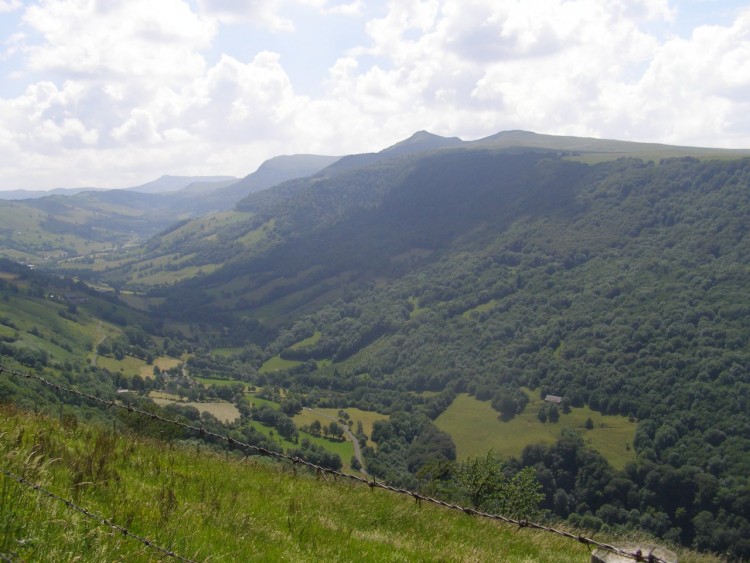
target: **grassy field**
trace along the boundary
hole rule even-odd
[[[555,441],[562,428],[571,428],[581,433],[586,443],[604,455],[613,467],[620,469],[629,461],[635,461],[635,453],[631,446],[636,427],[635,422],[629,422],[627,417],[603,415],[587,408],[572,408],[570,414],[561,414],[558,423],[541,423],[536,416],[543,402],[536,394],[530,394],[531,399],[524,412],[508,422],[501,421],[489,401],[479,401],[466,394],[460,394],[449,408],[435,420],[436,425],[451,435],[457,447],[457,454],[459,459],[483,454],[492,448],[503,457],[519,456],[526,445],[537,443],[551,444]],[[584,425],[587,418],[591,418],[594,426],[592,430],[586,430]]]
[[[157,366],[162,371],[164,371],[179,366],[182,362],[182,360],[166,356],[155,358],[152,365],[145,365],[141,367],[139,373],[141,377],[148,378],[154,377],[154,367]]]
[[[159,403],[161,404],[165,404],[183,401],[183,397],[179,395],[175,394],[168,393],[163,391],[157,391],[153,390],[148,393],[149,397],[153,400],[167,401],[167,403]]]
[[[111,433],[110,428],[99,428],[80,423],[61,426],[57,420],[20,412],[3,405],[0,410],[0,466],[90,510],[186,558],[202,561],[358,561],[362,562],[443,561],[459,562],[496,561],[575,563],[589,560],[589,549],[576,541],[542,531],[477,518],[383,490],[311,475],[286,463],[214,453],[208,448],[187,447]],[[13,559],[32,561],[124,561],[141,562],[163,560],[160,553],[88,518],[70,507],[6,476],[0,475],[0,553],[14,553]],[[680,563],[717,560],[706,556],[680,550]],[[606,542],[624,541],[601,533],[596,539]]]
[[[216,356],[227,357],[238,354],[242,352],[242,348],[238,347],[233,348],[214,348],[211,350],[211,354]]]
[[[273,357],[268,360],[260,367],[259,372],[262,373],[271,373],[275,371],[279,371],[291,368],[302,364],[302,362],[282,359],[279,355]]]
[[[269,406],[273,408],[279,408],[279,403],[278,403],[258,397],[254,394],[248,394],[247,398],[253,405],[257,407],[264,406]]]
[[[201,383],[205,386],[209,386],[213,385],[219,387],[225,387],[238,384],[242,384],[245,388],[245,392],[249,392],[249,385],[247,382],[239,380],[221,379],[208,378],[204,377],[196,376],[191,376],[192,379]]]
[[[290,350],[297,350],[302,348],[315,346],[319,342],[322,335],[321,331],[316,331],[313,335],[298,342],[289,347]]]
[[[184,406],[192,406],[204,413],[208,413],[214,416],[220,421],[227,423],[232,422],[239,418],[240,414],[236,406],[230,403],[224,402],[197,402],[181,401],[170,398],[161,398],[153,395],[152,399],[155,403],[163,406],[171,404],[178,404]]]
[[[144,371],[150,371],[150,376],[153,376],[153,366],[148,365],[144,360],[131,356],[125,356],[122,361],[114,358],[102,356],[98,356],[97,361],[97,366],[108,370],[112,372],[118,371],[127,376],[133,376],[138,375],[143,376]]]

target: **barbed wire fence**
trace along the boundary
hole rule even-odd
[[[107,400],[54,382],[30,372],[19,372],[0,365],[0,373],[37,381],[59,393],[64,392],[102,405],[108,409],[114,408],[143,416],[155,421],[176,426],[194,433],[205,439],[210,438],[226,444],[231,449],[291,462],[294,468],[299,465],[313,470],[319,475],[329,475],[369,486],[372,490],[376,488],[411,497],[417,502],[425,502],[470,515],[514,525],[520,529],[525,528],[540,530],[576,541],[590,548],[602,549],[635,561],[651,563],[670,563],[650,552],[644,553],[640,550],[633,552],[584,536],[524,519],[518,519],[498,514],[484,512],[474,508],[463,506],[426,495],[415,491],[393,486],[375,479],[369,479],[318,465],[296,456],[270,450],[264,447],[246,443],[240,440],[213,432],[201,426],[196,426],[135,407],[128,403],[124,404],[116,400]]]
[[[136,534],[106,518],[78,505],[71,501],[55,494],[36,483],[33,483],[9,470],[5,468],[0,468],[0,473],[33,490],[42,495],[62,503],[69,508],[78,512],[88,518],[97,522],[101,525],[109,527],[129,538],[139,541],[148,548],[159,552],[163,555],[188,563],[197,563],[196,561],[181,556],[173,551],[161,547],[151,540]],[[2,560],[12,561],[14,560],[9,558]]]

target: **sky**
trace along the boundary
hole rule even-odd
[[[304,153],[338,155],[381,150],[420,130],[472,140],[515,128],[544,133],[711,147],[750,148],[750,1],[716,0],[43,0],[0,0],[0,190],[135,186],[164,175],[247,175],[273,155]]]

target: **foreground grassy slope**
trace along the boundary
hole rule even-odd
[[[111,430],[87,426],[68,419],[65,424],[4,405],[0,410],[0,464],[7,469],[117,523],[185,557],[198,560],[385,561],[587,561],[589,549],[575,542],[548,533],[517,529],[427,505],[367,487],[320,479],[263,459],[243,459],[211,453],[206,447],[169,445],[148,440],[112,434]],[[113,560],[142,561],[158,559],[158,553],[140,543],[97,524],[55,500],[44,497],[4,475],[0,479],[0,552],[29,560],[60,561],[90,561]],[[695,555],[683,554],[680,561],[699,561]]]

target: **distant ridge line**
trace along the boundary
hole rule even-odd
[[[292,462],[293,469],[298,464],[314,469],[318,475],[328,474],[368,485],[371,488],[378,488],[414,498],[417,503],[423,501],[471,515],[516,525],[520,528],[530,528],[552,533],[640,562],[655,563],[671,563],[651,553],[644,554],[640,551],[630,552],[609,544],[602,543],[582,535],[578,535],[523,519],[516,519],[497,514],[487,513],[471,508],[448,502],[413,491],[392,486],[374,479],[370,480],[318,465],[298,457],[276,452],[260,446],[252,445],[230,437],[221,435],[199,427],[164,417],[156,413],[146,411],[130,405],[124,405],[114,400],[105,400],[93,395],[52,382],[47,379],[29,372],[24,373],[9,369],[0,364],[0,374],[8,374],[18,377],[35,380],[57,391],[62,391],[102,404],[108,409],[113,407],[140,415],[198,433],[202,438],[211,437],[226,443],[231,448],[237,448]]]

